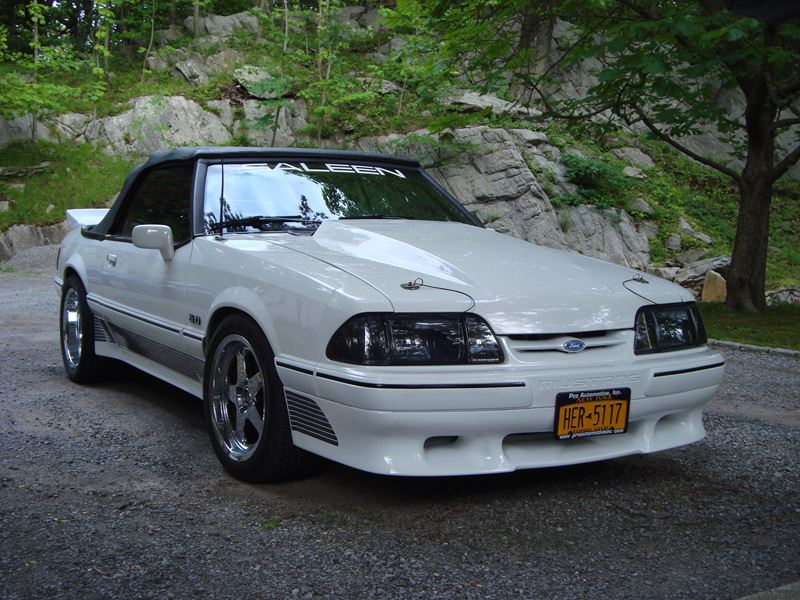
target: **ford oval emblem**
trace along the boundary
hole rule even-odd
[[[571,353],[576,353],[581,351],[586,348],[586,343],[579,339],[570,339],[565,341],[561,344],[561,348],[566,352]]]

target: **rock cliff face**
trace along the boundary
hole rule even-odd
[[[491,228],[545,246],[571,250],[641,270],[647,269],[649,262],[649,238],[655,232],[650,221],[637,222],[626,211],[585,206],[554,208],[549,193],[571,193],[575,188],[564,179],[564,167],[559,149],[550,143],[545,133],[526,129],[500,129],[477,126],[448,131],[446,143],[440,143],[424,129],[406,136],[397,134],[358,140],[353,149],[404,155],[419,161],[434,177]],[[271,126],[254,127],[268,112],[255,100],[244,100],[237,120],[232,105],[226,100],[209,102],[205,109],[195,102],[179,96],[171,97],[144,97],[133,99],[131,108],[117,115],[91,121],[86,115],[72,114],[60,115],[42,124],[46,139],[95,143],[110,153],[146,155],[156,150],[185,145],[222,145],[230,143],[233,135],[246,131],[253,145],[270,146],[274,140]],[[306,124],[304,104],[296,100],[280,112],[274,137],[275,146],[290,146],[296,143],[299,129]],[[26,237],[14,244],[18,250],[35,242]],[[675,273],[658,272],[662,276],[672,277]],[[464,148],[456,152],[447,148]]]
[[[15,225],[0,234],[0,262],[6,261],[19,252],[28,248],[55,244],[59,244],[68,231],[66,223],[44,227],[38,227],[27,225]]]
[[[544,133],[521,129],[498,129],[479,126],[454,130],[447,143],[469,149],[458,153],[450,153],[446,150],[433,150],[436,146],[418,143],[403,143],[402,136],[394,135],[361,139],[356,146],[360,150],[405,155],[418,161],[486,225],[501,232],[542,245],[562,249],[569,249],[594,257],[639,269],[645,269],[649,262],[649,239],[627,212],[616,209],[597,210],[590,206],[569,207],[557,211],[529,165],[547,165],[553,173],[558,173],[560,164],[552,158],[558,155],[558,149],[548,143]],[[420,138],[428,132],[415,132]]]
[[[150,96],[133,99],[133,108],[118,115],[104,118],[91,122],[77,140],[94,143],[104,147],[111,153],[148,154],[159,149],[200,143],[221,145],[230,142],[231,135],[221,122],[218,116],[204,110],[195,102],[179,96],[164,97]]]

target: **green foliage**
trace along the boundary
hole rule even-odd
[[[18,52],[9,51],[7,45],[7,31],[0,26],[0,117],[9,118],[30,114],[38,117],[48,112],[63,112],[71,101],[83,95],[93,97],[102,96],[102,86],[95,81],[90,81],[82,86],[65,85],[57,80],[58,76],[74,73],[80,69],[81,63],[68,47],[60,46],[43,47],[38,39],[32,42],[32,46],[36,53],[35,57]],[[38,23],[43,18],[42,5],[32,2],[30,6],[32,18]]]
[[[18,181],[24,184],[24,190],[13,189],[5,179],[0,184],[0,197],[10,201],[10,211],[0,213],[0,231],[15,223],[48,224],[63,221],[65,209],[101,206],[118,192],[126,175],[135,164],[132,160],[113,157],[88,144],[56,144],[40,142],[38,144],[16,143],[0,150],[0,164],[9,167],[28,167],[46,162],[50,163],[48,169],[43,173],[32,174]]]
[[[80,90],[47,82],[38,83],[23,80],[17,73],[5,72],[0,72],[0,116],[11,118],[28,114],[41,115],[47,112],[63,112],[70,101],[80,96]]]
[[[263,97],[273,95],[280,97],[286,94],[291,88],[291,80],[287,77],[273,77],[248,84],[248,90],[252,94],[258,97]]]
[[[768,250],[767,279],[771,287],[800,287],[800,182],[787,180],[777,188],[773,203],[773,217],[770,222],[770,245]]]
[[[566,168],[565,175],[568,181],[578,186],[577,197],[573,196],[563,198],[562,202],[569,204],[592,204],[601,208],[617,207],[624,208],[627,202],[630,190],[633,186],[630,179],[618,169],[604,162],[594,159],[568,153],[561,156]]]
[[[491,109],[475,113],[445,112],[433,118],[426,128],[431,132],[436,133],[449,129],[455,129],[480,124],[485,124],[490,119],[491,113]]]
[[[426,134],[409,134],[391,143],[395,152],[412,156],[419,160],[423,157],[430,156],[434,158],[434,164],[438,165],[451,161],[457,157],[472,154],[478,150],[479,146],[473,143],[456,140],[445,132],[437,136]]]
[[[405,25],[407,32],[425,36],[430,49],[423,64],[426,71],[432,72],[449,81],[456,82],[466,66],[468,80],[474,85],[503,93],[510,83],[508,75],[509,70],[522,63],[529,52],[525,44],[518,44],[514,34],[516,17],[523,2],[519,0],[508,2],[485,2],[474,0],[459,2],[444,0],[432,3],[421,0],[399,0],[395,11],[388,12],[390,26],[401,28]],[[520,55],[514,52],[515,47],[521,50]]]

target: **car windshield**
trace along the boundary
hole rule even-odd
[[[224,230],[236,232],[265,231],[314,230],[323,220],[370,218],[400,218],[470,223],[468,217],[417,170],[348,163],[322,163],[306,161],[283,163],[224,164],[224,192],[222,189],[223,167],[217,163],[207,168],[204,202],[204,225],[206,233],[219,232],[220,196],[223,191]]]

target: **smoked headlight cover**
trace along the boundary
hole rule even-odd
[[[503,353],[492,331],[483,319],[474,314],[362,314],[351,318],[337,330],[327,347],[327,356],[332,360],[359,365],[433,365],[498,363],[503,361]]]
[[[643,354],[670,351],[700,346],[707,343],[707,336],[698,310],[695,303],[655,305],[640,308],[636,315],[634,348],[635,354]]]

